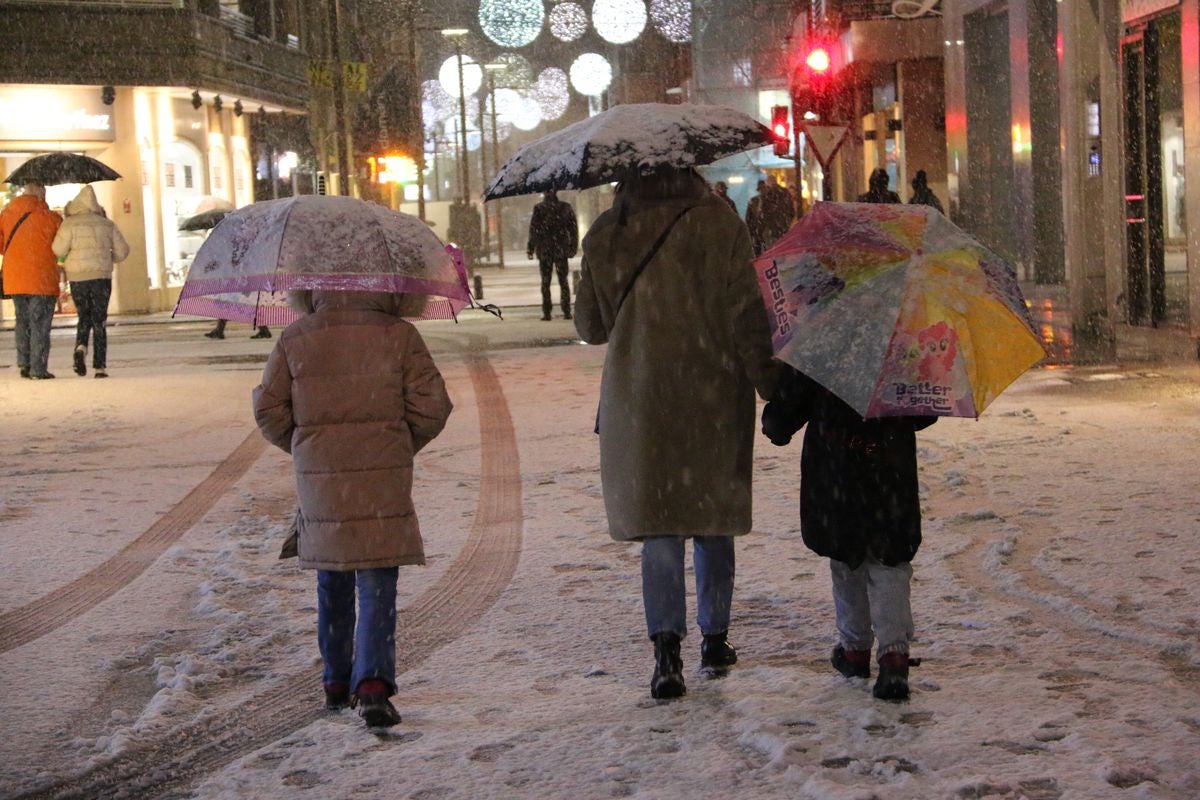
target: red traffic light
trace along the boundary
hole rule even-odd
[[[809,51],[805,59],[805,64],[813,73],[824,74],[828,72],[832,65],[832,61],[828,51],[825,47],[818,46]]]
[[[790,148],[790,130],[789,107],[785,105],[776,105],[771,108],[771,129],[776,139],[774,143],[774,154],[780,156],[788,155]]]

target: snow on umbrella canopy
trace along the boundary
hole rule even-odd
[[[645,103],[619,105],[529,143],[508,159],[484,194],[484,200],[563,189],[583,189],[622,179],[632,173],[649,174],[664,168],[702,165],[738,152],[772,144],[775,138],[769,129],[750,116],[730,108],[709,105]]]
[[[833,392],[865,418],[902,415],[977,416],[1005,387],[1045,356],[1012,268],[932,208],[912,205],[821,202],[754,262],[770,321],[775,355]]]
[[[30,159],[11,173],[5,180],[8,184],[21,185],[31,182],[47,186],[66,184],[83,184],[99,181],[115,180],[121,178],[120,174],[103,163],[86,155],[62,152],[41,155]]]
[[[369,291],[426,295],[430,299],[419,319],[452,318],[470,302],[466,276],[436,235],[418,218],[358,199],[338,196],[305,195],[251,204],[230,213],[214,228],[194,258],[175,312],[268,324],[285,324],[300,316],[283,303],[284,293],[290,290]],[[253,305],[227,302],[237,292],[254,299]]]

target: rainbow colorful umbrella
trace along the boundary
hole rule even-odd
[[[827,388],[866,418],[904,415],[977,416],[1014,380],[1046,355],[1011,267],[939,213],[928,206],[821,202],[754,262],[770,320],[776,356]]]

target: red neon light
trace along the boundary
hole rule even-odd
[[[1125,200],[1130,201],[1138,201],[1146,199],[1144,195],[1139,194],[1137,195],[1125,195]]]

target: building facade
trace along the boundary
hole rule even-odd
[[[212,206],[238,207],[254,201],[256,173],[264,171],[251,130],[269,130],[271,116],[306,114],[308,103],[308,58],[302,48],[303,18],[299,4],[278,1],[242,4],[142,2],[136,4],[7,2],[3,14],[12,45],[0,51],[0,72],[9,82],[0,84],[0,167],[6,175],[36,154],[53,151],[86,152],[121,173],[121,180],[94,183],[99,200],[130,243],[131,255],[114,273],[113,313],[141,313],[172,309],[192,257],[204,234],[178,231],[181,219]],[[77,185],[48,186],[48,203],[61,209],[79,189]],[[277,176],[278,163],[266,170]],[[5,186],[11,195],[20,188]]]

